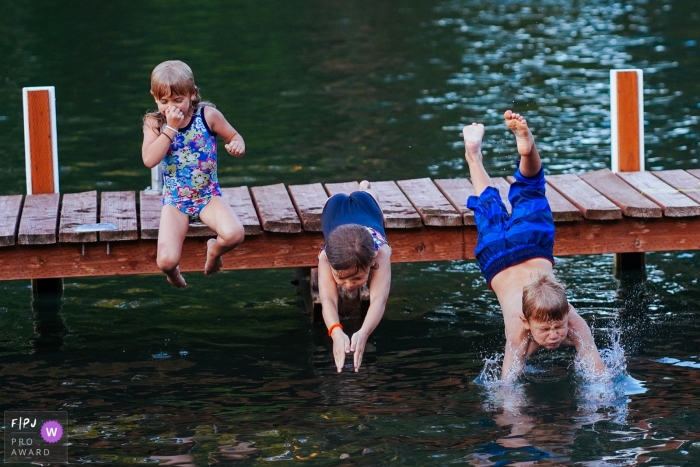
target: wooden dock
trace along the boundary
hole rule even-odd
[[[155,262],[161,196],[132,191],[89,193],[17,195],[0,197],[0,280],[160,273]],[[547,193],[557,227],[554,255],[598,254],[700,249],[700,169],[617,173],[606,169],[577,175],[549,175]],[[246,237],[243,244],[224,256],[224,269],[285,268],[315,266],[323,241],[320,224],[322,206],[329,195],[357,190],[358,182],[340,183],[223,188],[224,195],[245,226]],[[465,206],[466,198],[474,192],[468,179],[423,179],[372,182],[372,187],[378,195],[385,216],[388,239],[393,249],[392,262],[434,261],[472,259],[477,237],[473,215]],[[191,227],[184,245],[181,266],[182,271],[201,271],[204,265],[206,239],[214,234],[203,225]],[[508,178],[492,179],[507,205]],[[99,231],[98,223],[114,225],[117,230]]]

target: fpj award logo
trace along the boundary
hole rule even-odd
[[[4,449],[4,459],[6,463],[17,463],[36,462],[49,463],[67,463],[67,447],[66,438],[67,412],[61,411],[54,412],[26,411],[6,411],[4,419],[5,438]]]

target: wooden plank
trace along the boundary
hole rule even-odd
[[[188,225],[188,231],[185,237],[208,237],[206,238],[216,237],[217,234],[210,228],[207,225],[200,221],[192,222]]]
[[[10,246],[16,243],[15,237],[17,232],[19,217],[22,205],[22,195],[11,195],[9,196],[0,196],[0,247],[5,246]]]
[[[243,186],[235,187],[222,188],[222,193],[225,198],[236,214],[244,227],[245,236],[252,235],[259,235],[262,230],[260,224],[248,187]]]
[[[135,195],[134,191],[118,191],[114,192],[101,192],[100,215],[100,222],[113,224],[117,227],[117,231],[104,231],[99,233],[99,237],[100,241],[111,241],[134,240],[138,239],[138,228]]]
[[[508,199],[508,195],[510,187],[510,185],[507,180],[502,177],[492,177],[492,186],[498,189],[501,199],[505,206],[509,215],[512,213],[512,207]]]
[[[94,224],[97,220],[97,191],[92,191],[77,193],[68,193],[63,195],[63,199],[60,216],[59,231],[59,242],[73,243],[78,242],[97,242],[97,234],[94,232],[77,232],[76,227],[86,224]]]
[[[350,182],[334,183],[327,183],[324,185],[329,197],[339,193],[347,194],[348,195],[355,191],[359,191],[359,183],[354,181]]]
[[[244,228],[245,235],[258,235],[261,231],[260,224],[247,186],[237,187],[222,188],[222,196],[234,210]],[[160,219],[160,212],[162,208],[162,198],[160,194],[150,195],[141,190],[140,195],[141,230],[141,239],[157,239]],[[191,223],[188,229],[187,237],[215,237],[216,233],[202,222]]]
[[[86,244],[83,256],[79,244],[62,244],[8,248],[0,253],[0,280],[32,278],[69,277],[144,274],[162,274],[156,265],[157,242],[151,239],[125,242],[112,242],[109,256],[101,243]],[[300,267],[315,267],[318,263],[318,253],[324,242],[322,232],[303,232],[293,235],[282,233],[263,232],[248,238],[238,247],[223,256],[224,270]],[[462,228],[449,229],[433,227],[425,227],[417,229],[393,229],[387,235],[392,248],[392,262],[421,261],[437,261],[462,259]],[[206,238],[185,238],[180,265],[182,272],[202,271],[206,258]],[[476,230],[472,227],[474,241],[470,245],[472,255],[476,238]]]
[[[662,210],[659,206],[643,196],[622,179],[622,173],[615,174],[607,168],[596,171],[580,174],[579,177],[611,201],[621,209],[623,214],[629,217],[641,217],[645,218],[656,217],[660,217],[663,215]]]
[[[324,205],[328,198],[327,194],[323,187],[319,182],[314,184],[298,185],[289,185],[289,192],[293,203],[301,220],[304,230],[309,231],[321,231],[321,215]]]
[[[468,179],[439,179],[434,181],[435,185],[452,205],[462,216],[464,225],[475,225],[474,212],[466,207],[466,202],[469,196],[474,195],[473,187]]]
[[[409,200],[420,215],[425,225],[436,226],[455,226],[462,225],[462,216],[441,193],[430,178],[422,178],[398,181],[397,184]]]
[[[583,254],[638,253],[657,251],[684,251],[700,249],[700,217],[672,218],[668,217],[656,218],[635,218],[625,217],[620,220],[614,221],[587,221],[572,223],[563,223],[557,226],[555,237],[554,256],[561,256]]]
[[[160,214],[162,207],[162,195],[158,194],[148,194],[142,190],[139,194],[140,228],[141,232],[140,235],[142,239],[157,239],[160,219]]]
[[[700,203],[700,179],[695,177],[682,169],[664,171],[650,172],[655,176],[696,202]],[[700,169],[698,172],[700,176]]]
[[[692,200],[649,172],[623,172],[616,174],[622,179],[627,182],[630,186],[662,208],[664,215],[668,217],[687,217],[700,215],[700,206]]]
[[[260,222],[258,219],[252,199],[246,186],[236,187],[222,188],[222,196],[234,211],[244,227],[244,231],[245,235],[258,235],[261,231]],[[187,237],[216,237],[216,232],[200,221],[189,224]]]
[[[564,222],[577,221],[582,219],[582,215],[580,211],[557,191],[551,187],[545,189],[545,194],[551,209],[554,222]],[[511,185],[515,180],[514,176],[508,176],[507,180]]]
[[[399,188],[394,181],[370,182],[371,190],[377,195],[378,201],[384,215],[385,228],[413,228],[422,226],[420,215]]]
[[[695,177],[700,179],[700,169],[690,169],[686,171],[686,172]]]
[[[280,184],[256,187],[252,187],[252,197],[264,230],[272,232],[285,233],[296,233],[301,232],[301,223],[294,207],[284,185]]]
[[[18,233],[18,243],[21,245],[39,245],[56,243],[56,235],[59,207],[60,196],[57,192],[48,194],[26,195]]]
[[[577,176],[572,174],[548,175],[547,180],[549,184],[575,206],[576,206],[586,219],[601,220],[621,219],[622,215],[622,210]]]
[[[86,244],[84,256],[79,244],[27,245],[0,250],[0,280],[5,280],[136,274],[160,274],[155,261],[157,242],[151,240],[111,242],[111,254],[107,255],[105,245],[98,243]],[[700,250],[700,216],[681,218],[625,218],[615,221],[587,221],[563,223],[557,226],[554,254],[558,256],[586,254],[635,253],[654,251],[681,251]],[[249,238],[235,249],[224,255],[224,270],[316,266],[318,251],[323,245],[322,233],[303,232],[293,235],[264,232]],[[441,261],[459,259],[472,259],[477,237],[476,229],[470,225],[457,228],[424,227],[415,229],[392,229],[387,234],[393,251],[392,262]],[[183,271],[202,271],[205,261],[207,238],[188,238],[184,241],[181,266]]]

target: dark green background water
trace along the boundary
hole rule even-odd
[[[401,264],[393,266],[392,295],[360,374],[335,375],[323,326],[308,324],[290,282],[291,270],[235,271],[208,278],[191,273],[186,291],[175,290],[160,276],[67,280],[63,300],[32,300],[28,282],[0,282],[0,410],[69,410],[71,425],[70,462],[113,464],[155,463],[158,456],[171,456],[170,465],[261,465],[276,461],[328,465],[652,465],[697,465],[700,461],[700,357],[700,297],[698,252],[649,253],[646,281],[613,278],[611,256],[559,258],[556,272],[569,285],[571,301],[595,327],[598,344],[606,348],[612,328],[621,328],[629,375],[641,383],[614,401],[593,401],[565,368],[571,359],[561,355],[539,362],[556,380],[534,378],[505,395],[474,384],[486,358],[503,350],[502,318],[496,301],[472,262]],[[550,173],[573,173],[610,166],[609,69],[635,67],[644,69],[647,168],[697,168],[700,102],[700,17],[692,0],[639,0],[617,3],[611,0],[429,1],[160,1],[35,1],[4,1],[0,26],[0,155],[1,195],[25,191],[21,90],[25,86],[56,86],[61,191],[140,190],[150,183],[149,171],[140,163],[141,117],[155,106],[148,93],[150,70],[162,60],[177,58],[191,65],[204,98],[214,102],[247,141],[247,155],[241,160],[222,156],[218,169],[223,186],[465,176],[459,129],[474,120],[486,123],[486,167],[493,176],[511,173],[514,145],[500,118],[508,107],[527,115]]]

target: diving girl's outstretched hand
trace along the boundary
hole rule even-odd
[[[350,340],[346,334],[339,328],[334,329],[332,334],[333,344],[333,354],[338,373],[341,373],[344,365],[346,356],[350,351]]]

